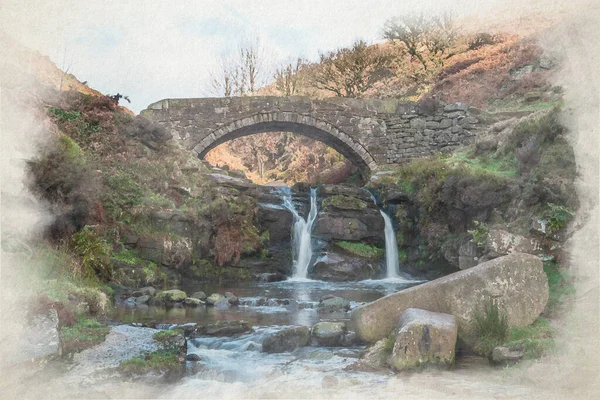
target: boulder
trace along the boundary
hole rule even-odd
[[[197,323],[187,323],[183,324],[179,324],[171,326],[167,329],[174,330],[179,329],[183,331],[186,337],[190,336],[193,331],[195,331],[196,327],[197,327]]]
[[[340,297],[332,297],[324,300],[319,303],[318,310],[320,312],[344,312],[350,310],[350,305],[349,301]]]
[[[230,306],[236,306],[240,304],[240,301],[238,297],[236,296],[231,296],[226,298]]]
[[[193,297],[188,297],[183,301],[183,305],[189,307],[197,307],[204,304],[201,300]]]
[[[147,304],[151,298],[151,297],[147,295],[142,295],[144,296],[137,297],[135,301],[136,304]]]
[[[454,364],[457,336],[457,326],[452,315],[427,311],[413,308],[409,308],[402,313],[398,323],[393,351],[390,360],[391,367],[398,371],[404,371],[424,366],[448,367]]]
[[[152,297],[156,294],[156,290],[154,287],[148,286],[149,287],[144,287],[139,289],[138,291],[141,292],[141,295],[144,295]]]
[[[498,229],[490,229],[489,231],[485,249],[489,257],[496,257],[516,252],[538,255],[544,252],[541,242],[535,238],[528,238],[520,235],[514,234]]]
[[[485,262],[466,270],[454,273],[427,283],[409,288],[354,309],[351,315],[351,329],[355,331],[359,339],[372,343],[386,337],[390,334],[403,311],[409,308],[419,308],[454,315],[457,321],[459,340],[471,347],[475,341],[475,314],[482,311],[490,299],[494,299],[501,313],[505,314],[510,328],[527,326],[535,320],[544,309],[548,298],[548,281],[540,260],[536,256],[520,253],[514,253],[509,255]]]
[[[244,333],[252,332],[252,325],[246,321],[241,320],[237,321],[217,321],[216,323],[204,326],[197,327],[191,335],[192,337],[207,336],[233,336],[238,335]]]
[[[212,295],[207,298],[206,299],[206,304],[211,306],[216,304],[218,300],[224,298],[224,296],[220,294],[216,293],[213,293]]]
[[[477,265],[479,261],[479,254],[477,244],[469,240],[462,242],[459,248],[459,256],[458,265],[461,270],[469,269]]]
[[[491,364],[496,365],[504,365],[513,364],[519,361],[524,357],[525,353],[523,350],[515,350],[505,347],[500,346],[494,348],[489,358]]]
[[[375,277],[380,271],[379,266],[375,263],[361,258],[343,254],[339,254],[334,252],[330,252],[317,258],[310,275],[314,279],[326,281],[355,281],[367,279]]]
[[[320,322],[313,326],[311,336],[313,340],[313,344],[317,346],[334,347],[338,347],[342,345],[342,339],[347,331],[346,324],[343,322]]]
[[[391,352],[390,340],[386,338],[378,341],[374,344],[366,349],[361,355],[359,360],[346,368],[346,370],[367,372],[380,371],[389,368],[389,359]]]
[[[366,241],[375,241],[379,243],[384,243],[384,220],[378,210],[369,208],[360,211],[350,212],[320,212],[314,225],[313,236],[317,238],[325,240]]]
[[[168,290],[159,292],[156,296],[157,300],[163,301],[164,303],[169,304],[173,303],[182,302],[188,297],[184,291],[176,289],[171,289],[173,290]]]
[[[198,354],[192,353],[188,353],[186,357],[186,361],[196,362],[201,361],[202,361],[202,359]]]
[[[268,353],[275,353],[292,352],[298,348],[306,346],[309,344],[310,336],[310,332],[309,328],[302,326],[296,326],[292,327],[289,327],[272,334],[265,338],[262,344],[262,351]]]
[[[199,291],[194,293],[189,297],[200,299],[198,300],[203,300],[203,301],[207,299],[207,295],[202,291]]]
[[[221,297],[212,305],[216,308],[221,309],[226,309],[230,307],[230,304],[229,299],[228,299],[225,297]]]

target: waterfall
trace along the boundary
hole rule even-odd
[[[385,224],[384,232],[385,234],[385,243],[386,265],[386,278],[390,279],[399,278],[399,268],[398,249],[396,237],[393,228],[391,219],[383,210],[379,210],[384,220]]]
[[[383,210],[378,207],[376,198],[370,191],[369,193],[373,202],[378,208],[384,220],[385,225],[384,229],[385,239],[386,269],[386,279],[396,279],[400,278],[399,271],[399,263],[397,242],[391,219]]]
[[[288,187],[283,193],[284,206],[292,212],[294,220],[293,231],[293,274],[292,279],[299,280],[306,280],[313,253],[312,249],[311,236],[313,225],[316,219],[318,212],[317,206],[316,189],[311,189],[310,194],[310,210],[306,219],[302,218],[297,211],[294,206],[291,199],[291,192]]]

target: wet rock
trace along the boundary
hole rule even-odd
[[[137,298],[133,297],[128,297],[130,298],[125,299],[122,304],[125,306],[129,306],[130,307],[135,306]]]
[[[340,297],[333,297],[322,301],[318,307],[319,312],[344,312],[350,310],[350,302]]]
[[[525,356],[525,352],[521,350],[513,350],[509,348],[500,346],[494,348],[491,354],[489,359],[491,364],[496,365],[505,365],[517,363],[519,361]]]
[[[198,291],[198,292],[193,293],[190,297],[205,301],[207,299],[207,295],[202,291]]]
[[[176,289],[171,289],[173,290],[168,290],[159,292],[156,296],[157,299],[162,301],[167,304],[182,302],[187,298],[187,294],[184,291]]]
[[[235,297],[235,295],[231,292],[225,292],[224,295],[226,298]]]
[[[194,353],[189,353],[191,354],[187,354],[186,359],[186,361],[190,361],[195,362],[201,361],[203,360],[199,355]]]
[[[359,342],[355,332],[349,331],[348,331],[341,337],[340,342],[341,346],[344,347],[352,347],[358,344],[359,344]]]
[[[262,346],[256,342],[250,341],[244,345],[242,346],[242,350],[245,351],[256,351],[260,352],[262,348]]]
[[[190,336],[193,331],[197,328],[197,323],[188,323],[184,324],[180,324],[174,325],[168,328],[171,330],[179,329],[183,331],[186,337]]]
[[[156,292],[156,290],[154,287],[148,286],[149,287],[144,287],[137,290],[142,294],[140,295],[146,295],[151,297],[155,296]]]
[[[235,336],[244,333],[252,332],[252,328],[251,324],[246,321],[241,320],[237,321],[219,321],[213,324],[197,327],[195,331],[191,335],[191,337],[210,336]]]
[[[321,384],[322,388],[327,389],[335,387],[338,385],[338,379],[334,376],[329,375],[324,377],[323,376],[322,382]]]
[[[330,252],[317,258],[311,273],[311,278],[326,281],[333,281],[337,282],[344,281],[355,281],[373,278],[381,271],[378,264],[362,258],[344,254],[340,254],[335,252]]]
[[[147,304],[150,306],[159,307],[164,306],[165,304],[165,302],[160,299],[154,297],[152,298],[151,298]]]
[[[213,293],[212,295],[207,298],[206,299],[206,304],[212,306],[216,304],[219,299],[226,298],[222,295],[217,293]]]
[[[317,346],[332,347],[337,347],[341,346],[342,338],[347,331],[346,324],[342,322],[319,322],[313,326],[311,336],[313,341],[313,345]]]
[[[275,353],[292,352],[298,348],[306,346],[309,344],[310,336],[310,332],[309,328],[301,326],[296,326],[294,327],[286,328],[272,334],[265,339],[262,344],[262,351],[268,353]]]
[[[188,297],[183,301],[183,305],[189,307],[197,307],[204,304],[201,300],[193,297]]]
[[[221,297],[214,303],[214,307],[218,309],[226,309],[230,307],[230,304],[229,299],[225,298],[226,297]]]
[[[228,304],[232,306],[236,306],[240,304],[240,301],[238,297],[233,295],[229,297],[227,297]]]
[[[348,366],[345,370],[354,371],[358,371],[369,372],[385,370],[389,368],[389,359],[392,347],[389,339],[385,338],[378,341],[374,344],[366,349],[360,356],[360,359],[356,362]]]
[[[370,208],[360,211],[343,213],[339,212],[320,212],[314,225],[313,236],[320,239],[327,240],[364,241],[374,241],[382,244],[384,240],[384,221],[378,210]]]
[[[151,297],[147,295],[143,295],[141,296],[136,298],[135,303],[138,304],[147,304],[151,298]]]
[[[390,360],[391,367],[398,371],[404,371],[424,366],[449,367],[454,364],[457,335],[457,326],[452,315],[437,313],[419,309],[409,308],[403,312],[398,323],[393,351]]]
[[[395,323],[405,309],[418,308],[454,315],[457,321],[459,339],[469,347],[475,343],[475,314],[480,310],[492,299],[498,304],[500,311],[506,315],[510,328],[527,326],[535,320],[544,309],[548,298],[548,281],[542,267],[542,263],[536,256],[520,253],[514,253],[509,255],[485,262],[466,270],[454,273],[427,283],[409,288],[354,309],[351,315],[351,327],[360,339],[371,343],[387,336],[395,327]]]
[[[273,282],[277,282],[282,281],[286,279],[285,275],[281,273],[263,273],[255,276],[257,281],[260,282],[266,282],[264,283]]]

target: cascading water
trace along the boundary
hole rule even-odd
[[[291,192],[289,188],[283,190],[284,206],[292,212],[294,218],[293,233],[293,261],[294,267],[292,280],[306,280],[310,263],[313,253],[311,239],[312,228],[318,214],[316,193],[316,189],[311,189],[310,194],[310,210],[306,219],[302,218],[297,211],[294,206],[291,199]]]
[[[391,219],[382,209],[378,209],[384,220],[385,226],[384,225],[385,243],[386,265],[386,279],[389,280],[410,282],[400,276],[398,250],[397,242]],[[378,207],[376,198],[370,191],[369,193],[374,204]]]
[[[386,269],[386,278],[390,279],[394,279],[399,277],[399,268],[398,249],[396,237],[393,228],[391,219],[383,210],[379,210],[384,220],[385,224],[384,230],[385,236]]]

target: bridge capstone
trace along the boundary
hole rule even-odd
[[[140,114],[163,126],[187,148],[196,152],[201,157],[220,144],[239,137],[264,132],[291,132],[306,136],[322,142],[333,148],[354,163],[365,173],[385,164],[396,163],[438,152],[446,152],[471,142],[478,132],[480,123],[475,116],[474,109],[463,103],[447,104],[440,103],[434,110],[422,111],[416,103],[401,101],[394,99],[369,99],[329,98],[318,100],[305,97],[257,97],[166,99],[152,104]]]

